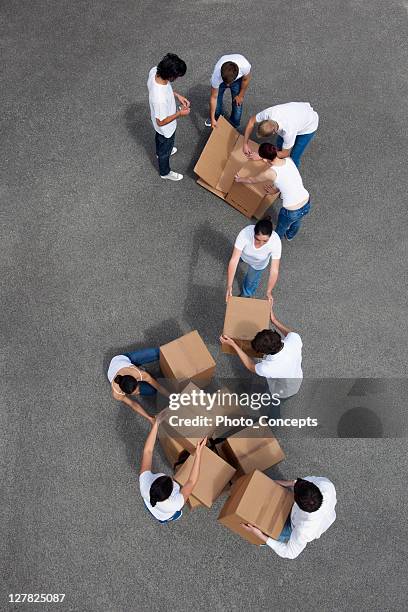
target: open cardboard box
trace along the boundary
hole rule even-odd
[[[239,476],[250,473],[256,469],[263,471],[275,465],[284,459],[285,455],[276,438],[268,431],[269,436],[265,437],[263,430],[265,428],[255,429],[250,427],[228,437],[222,445],[222,451],[223,455],[231,465],[235,467]]]
[[[179,439],[172,436],[170,431],[167,428],[165,423],[161,423],[159,427],[158,436],[159,442],[163,450],[165,456],[168,461],[172,467],[179,461],[187,451],[181,443]]]
[[[280,193],[266,194],[263,183],[255,184],[234,183],[234,176],[238,173],[242,176],[252,176],[265,169],[265,164],[261,161],[249,161],[242,151],[243,137],[224,117],[220,116],[217,122],[217,127],[213,129],[209,138],[194,169],[195,173],[199,176],[197,183],[216,195],[238,210],[248,218],[254,217],[258,219],[262,218],[268,209],[277,198]],[[253,151],[258,151],[259,145],[252,141],[248,141]]]
[[[249,298],[235,297],[233,296],[228,299],[226,310],[224,325],[223,334],[232,338],[247,355],[254,357],[262,357],[251,348],[251,341],[260,330],[269,329],[270,317],[270,304],[268,300],[264,300]],[[222,352],[230,354],[235,354],[235,350],[230,346],[222,344]]]
[[[184,387],[189,381],[193,381],[200,387],[204,387],[209,384],[214,374],[216,364],[212,356],[208,350],[204,342],[196,330],[195,330],[167,344],[160,347],[160,366],[162,374],[168,381],[171,386],[177,391]]]
[[[210,508],[215,500],[216,500],[225,488],[227,484],[235,474],[235,469],[226,462],[214,452],[205,446],[202,451],[200,473],[198,481],[193,490],[193,497],[206,507]],[[175,472],[174,479],[181,487],[185,485],[189,477],[195,457],[192,454],[181,467]]]
[[[263,543],[259,538],[244,529],[241,524],[246,523],[252,524],[273,539],[278,539],[293,505],[293,496],[292,492],[278,484],[257,469],[255,471],[238,479],[232,488],[231,492],[218,517],[219,522],[251,543],[258,545]]]

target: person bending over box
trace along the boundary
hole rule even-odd
[[[283,481],[277,480],[276,483],[284,487],[293,488],[294,492],[294,505],[278,540],[273,540],[256,527],[250,524],[241,524],[245,529],[259,538],[282,558],[295,559],[303,551],[307,544],[318,538],[332,525],[336,518],[335,508],[337,501],[335,488],[332,482],[326,478],[322,477],[309,476],[302,479]]]

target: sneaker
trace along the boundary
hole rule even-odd
[[[172,156],[173,155],[176,153],[177,153],[178,150],[177,147],[173,147],[170,155]]]
[[[160,177],[163,179],[175,181],[178,181],[182,179],[183,179],[183,175],[179,173],[172,171],[171,171],[166,175]]]
[[[285,239],[288,241],[290,241],[294,239],[294,237],[288,237],[286,233],[285,235]]]
[[[209,118],[205,120],[205,126],[207,127],[211,127],[211,121]]]

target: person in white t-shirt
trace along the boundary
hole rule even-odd
[[[152,124],[156,132],[156,154],[158,159],[160,178],[176,181],[181,180],[184,175],[170,170],[170,156],[177,152],[178,148],[174,147],[177,118],[190,114],[190,103],[188,99],[172,89],[171,83],[186,73],[186,63],[176,55],[168,53],[159,63],[150,70],[147,83]],[[177,110],[175,98],[180,102],[181,108]]]
[[[230,87],[232,100],[232,110],[230,118],[230,122],[235,128],[239,128],[243,107],[243,100],[248,87],[251,76],[251,65],[243,55],[239,54],[228,54],[221,57],[215,65],[211,79],[210,112],[210,118],[204,122],[207,127],[215,128],[217,123],[218,117],[223,113],[223,97],[226,89]]]
[[[283,158],[290,156],[297,167],[300,168],[300,159],[309,144],[316,134],[319,122],[319,116],[309,103],[305,102],[289,102],[289,103],[273,106],[261,111],[249,119],[244,136],[243,151],[250,158],[252,152],[248,142],[253,129],[256,123],[258,123],[257,136],[263,138],[277,133],[277,138],[276,145],[278,149],[278,157]]]
[[[291,158],[282,159],[278,157],[278,149],[270,143],[262,143],[259,147],[258,152],[251,155],[251,160],[263,160],[266,166],[264,170],[254,176],[246,177],[235,175],[234,181],[244,183],[264,183],[266,192],[270,193],[279,191],[282,202],[282,206],[279,213],[276,232],[281,238],[285,237],[289,241],[295,237],[299,230],[303,217],[310,212],[310,194],[305,188],[299,171]]]
[[[163,419],[167,410],[164,410],[158,415],[146,440],[143,452],[139,480],[140,491],[145,505],[148,511],[161,523],[165,523],[179,519],[182,515],[182,508],[190,495],[191,495],[199,477],[202,450],[208,441],[206,437],[197,444],[192,468],[188,479],[186,483],[182,488],[169,476],[162,473],[155,473],[151,472],[152,464],[153,452],[157,436],[159,424]]]
[[[252,524],[241,524],[245,529],[259,538],[281,557],[289,559],[296,559],[305,548],[307,544],[320,537],[334,522],[336,518],[335,508],[337,500],[335,487],[329,479],[322,477],[309,476],[302,479],[283,481],[277,479],[276,483],[286,488],[293,488],[294,496],[294,502],[291,512],[281,533],[278,540],[272,539]]]
[[[281,399],[286,399],[296,394],[300,389],[303,377],[302,366],[302,341],[300,335],[281,323],[275,316],[271,307],[271,321],[277,330],[270,329],[259,331],[251,342],[252,348],[258,353],[263,355],[262,359],[256,361],[247,355],[232,338],[222,335],[220,339],[221,343],[231,346],[236,352],[245,367],[250,371],[267,379],[271,395],[276,394]]]
[[[241,260],[249,266],[243,282],[241,293],[241,297],[251,297],[255,294],[263,272],[271,262],[270,270],[266,294],[268,299],[272,302],[272,291],[276,284],[279,273],[279,267],[281,255],[281,241],[278,235],[273,231],[273,227],[270,216],[267,216],[253,225],[248,225],[238,234],[230,261],[227,270],[227,279],[226,302],[232,294],[233,283],[239,261]]]

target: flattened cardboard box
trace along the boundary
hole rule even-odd
[[[202,451],[201,465],[199,479],[193,490],[193,496],[201,503],[209,509],[222,492],[235,473],[235,469],[231,466],[215,453],[206,446]],[[174,478],[181,486],[185,485],[189,477],[195,457],[192,454],[187,460],[175,473]]]
[[[235,183],[234,176],[238,173],[242,176],[252,176],[265,169],[264,163],[260,161],[249,161],[242,151],[243,143],[243,137],[222,115],[217,122],[217,127],[213,129],[209,138],[194,169],[199,178],[196,182],[228,203],[249,218],[253,217],[262,218],[266,211],[277,198],[280,193],[266,194],[263,183],[255,184]],[[256,142],[248,141],[253,151],[257,151],[259,146]]]
[[[270,537],[277,540],[290,513],[293,503],[293,494],[285,488],[277,484],[267,476],[258,470],[242,477],[234,484],[229,497],[221,510],[218,518],[219,522],[251,543],[258,545],[263,543],[259,538],[244,529],[240,524],[247,523],[254,525]]]
[[[200,336],[196,330],[195,330],[167,344],[160,347],[160,367],[163,375],[176,390],[179,390],[186,385],[189,381],[193,381],[200,387],[204,387],[209,384],[213,376],[216,364],[214,360]]]
[[[269,430],[266,438],[262,427],[256,430],[250,427],[228,437],[222,445],[222,452],[227,461],[236,468],[239,476],[250,473],[254,470],[264,471],[283,460],[285,455],[277,440]]]
[[[248,355],[253,357],[257,357],[261,356],[254,351],[251,346],[251,341],[260,330],[269,329],[270,315],[270,305],[268,300],[264,300],[249,298],[235,297],[233,296],[228,299],[225,316],[223,334],[230,337],[235,340],[242,350]],[[222,344],[222,352],[230,354],[235,354],[235,350],[230,346]]]
[[[208,417],[208,413],[204,405],[193,405],[193,397],[191,397],[191,403],[187,403],[187,397],[183,397],[185,405],[181,405],[177,410],[168,410],[167,417],[161,424],[160,428],[166,435],[191,454],[195,452],[196,445],[203,437],[212,435],[214,430],[213,423],[196,426],[197,425],[186,426],[182,424],[178,426],[169,423],[169,418],[173,416],[177,416],[177,420],[186,419],[191,419],[203,417]],[[189,383],[181,392],[182,396],[192,396],[192,392],[201,393],[201,390],[193,383]]]

